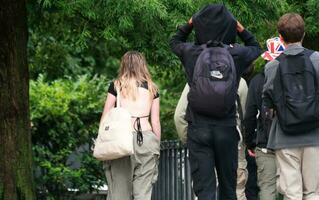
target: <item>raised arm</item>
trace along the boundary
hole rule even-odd
[[[232,55],[233,55],[235,62],[236,66],[237,66],[240,73],[241,74],[245,71],[247,67],[249,67],[252,63],[261,53],[261,49],[258,42],[257,41],[253,34],[252,34],[247,30],[238,22],[237,23],[237,30],[239,38],[243,41],[244,45],[241,45],[235,44],[236,50],[234,50]]]
[[[179,58],[185,70],[187,77],[188,82],[190,83],[192,79],[192,76],[195,65],[198,55],[202,52],[202,48],[198,45],[193,44],[195,43],[186,42],[187,39],[192,30],[192,25],[189,23],[186,24],[178,27],[177,32],[172,37],[170,41],[170,46],[172,50]]]
[[[188,48],[190,44],[186,42],[189,35],[192,31],[193,26],[192,25],[192,20],[190,19],[188,23],[185,24],[180,26],[177,28],[177,32],[173,35],[170,41],[170,45],[171,49],[176,55],[182,59],[183,55],[185,51],[185,48]]]

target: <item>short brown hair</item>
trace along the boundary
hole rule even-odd
[[[278,22],[277,27],[279,33],[283,38],[286,43],[292,43],[299,42],[303,39],[305,28],[304,21],[302,17],[299,14],[295,13],[288,13],[280,17],[280,18]]]

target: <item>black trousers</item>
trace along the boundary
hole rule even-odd
[[[190,124],[188,128],[188,136],[187,143],[189,150],[189,157],[194,191],[199,200],[216,200],[216,180],[215,170],[216,168],[219,185],[218,198],[220,200],[236,200],[236,184],[238,160],[238,146],[239,136],[235,126],[231,127],[211,125],[206,124],[202,125],[194,124]]]
[[[246,152],[247,167],[248,173],[248,180],[247,180],[245,192],[247,200],[256,200],[258,199],[258,195],[259,189],[257,183],[257,167],[255,158],[252,157],[248,155],[248,152]]]

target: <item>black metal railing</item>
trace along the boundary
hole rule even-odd
[[[190,170],[188,149],[180,141],[174,140],[170,140],[166,141],[161,141],[161,149],[158,170],[158,179],[153,188],[152,200],[195,200],[194,194],[193,194]],[[105,199],[107,195],[107,191],[98,191],[100,192],[89,194],[82,194],[76,195],[76,197],[71,199],[82,200],[98,200]],[[39,194],[39,199],[46,199],[44,194]],[[86,151],[89,151],[88,147]]]
[[[161,151],[159,165],[159,169],[158,180],[153,188],[152,200],[193,200],[195,199],[191,185],[192,184],[191,180],[190,167],[188,158],[189,154],[187,148],[180,142],[175,140],[173,141],[165,141],[161,142]]]

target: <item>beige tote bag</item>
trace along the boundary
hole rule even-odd
[[[107,160],[111,160],[134,154],[133,139],[133,132],[131,124],[131,116],[129,112],[120,106],[120,93],[117,89],[117,100],[116,107],[111,109],[105,116],[102,120],[99,127],[98,135],[95,141],[95,144],[93,152],[93,156],[99,160],[103,161]]]

